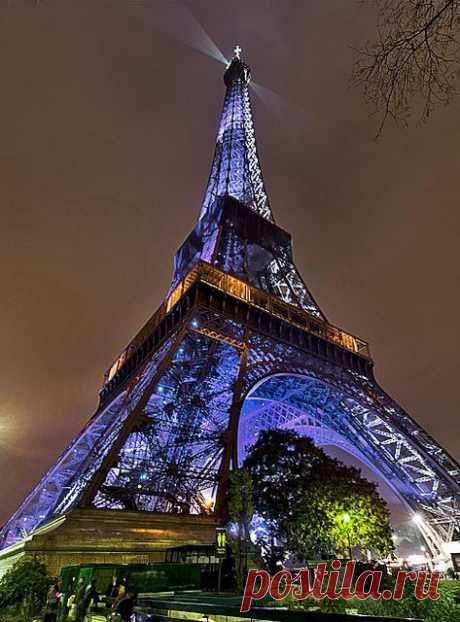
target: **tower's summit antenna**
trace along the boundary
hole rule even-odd
[[[241,57],[242,53],[242,48],[237,44],[234,49],[234,54],[226,69],[224,76],[225,85],[229,86],[234,80],[242,80],[244,84],[248,84],[251,78],[250,69],[248,65],[242,61]]]
[[[236,45],[236,46],[234,49],[234,57],[239,60],[241,59],[242,48],[238,45]]]

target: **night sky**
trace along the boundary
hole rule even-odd
[[[198,0],[181,4],[171,1],[88,0],[27,2],[0,0],[0,205],[1,335],[3,362],[0,378],[0,522],[6,518],[97,408],[97,393],[105,369],[161,302],[171,279],[173,254],[194,225],[206,184],[224,92],[222,64],[202,51],[211,50],[210,39],[229,57],[235,44],[240,44],[259,84],[265,101],[253,97],[257,135],[265,180],[277,223],[293,234],[296,263],[319,304],[331,322],[370,341],[380,383],[402,406],[458,459],[460,455],[459,385],[460,239],[459,194],[460,100],[437,112],[427,125],[386,129],[383,141],[372,141],[378,123],[350,83],[354,47],[373,34],[374,14],[352,0],[256,1],[247,2]]]

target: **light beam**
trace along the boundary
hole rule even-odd
[[[181,2],[176,0],[168,0],[168,2],[155,2],[144,0],[133,0],[130,5],[137,17],[141,19],[145,24],[170,36],[184,44],[227,65],[228,60],[195,17],[189,8]]]

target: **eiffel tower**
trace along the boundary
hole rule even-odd
[[[329,323],[294,265],[290,235],[275,223],[263,180],[257,149],[249,94],[250,68],[241,59],[238,47],[224,74],[226,91],[209,180],[196,226],[176,253],[172,283],[163,303],[105,373],[98,409],[81,432],[8,521],[1,530],[1,547],[7,550],[79,509],[97,516],[138,516],[140,522],[147,516],[163,516],[174,522],[212,518],[217,522],[224,512],[226,483],[231,469],[239,465],[260,431],[270,427],[287,428],[312,437],[317,444],[339,446],[378,472],[411,511],[433,555],[443,555],[443,544],[458,536],[460,513],[460,465],[377,384],[367,342]]]

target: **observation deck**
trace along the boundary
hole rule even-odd
[[[207,262],[200,261],[178,284],[169,296],[117,358],[105,373],[100,395],[103,402],[127,381],[144,361],[179,324],[184,321],[194,306],[206,306],[243,323],[254,330],[270,335],[330,360],[347,364],[350,369],[371,376],[373,364],[367,342],[278,298],[235,277],[218,269]],[[241,305],[222,302],[222,297],[230,299]]]

